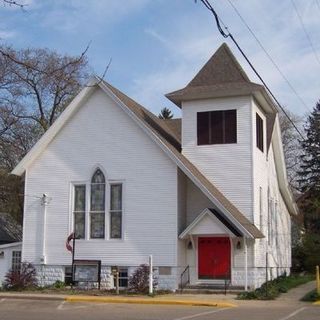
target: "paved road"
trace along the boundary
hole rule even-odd
[[[309,304],[301,303],[287,303],[283,301],[255,302],[249,301],[241,302],[239,306],[235,308],[221,308],[174,306],[169,306],[121,304],[72,303],[68,303],[59,301],[43,301],[3,299],[0,302],[0,320],[7,320],[103,320],[186,320],[190,319],[201,320],[304,320],[320,320],[320,307]]]

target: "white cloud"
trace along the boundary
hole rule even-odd
[[[16,32],[12,31],[0,30],[0,40],[5,40],[11,38],[13,38],[16,34]]]

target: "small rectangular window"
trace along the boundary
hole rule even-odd
[[[171,275],[171,267],[159,267],[159,275]]]
[[[197,113],[197,131],[198,145],[219,144],[224,144],[237,143],[237,114],[236,110],[223,110],[219,111],[201,112]]]
[[[120,288],[124,288],[128,287],[128,269],[126,268],[120,267],[118,273],[119,271],[119,286]],[[114,287],[116,287],[116,277],[114,277]]]
[[[257,148],[259,148],[263,153],[264,149],[263,144],[264,144],[263,129],[263,121],[261,117],[257,114],[256,115],[256,138]]]
[[[20,272],[21,262],[21,251],[12,251],[12,266],[11,266],[13,271],[16,272]]]
[[[123,238],[122,237],[122,184],[112,184],[110,187],[110,238],[115,239]]]
[[[86,186],[84,185],[77,185],[75,186],[74,187],[74,230],[77,238],[85,238],[85,223],[86,191]]]
[[[72,266],[66,266],[65,268],[65,272],[64,281],[66,285],[68,285],[72,284]]]

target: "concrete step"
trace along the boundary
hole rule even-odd
[[[196,289],[184,288],[182,291],[183,294],[233,294],[235,295],[240,293],[244,291],[245,290],[239,290],[227,289],[226,291],[221,289]]]
[[[236,294],[240,293],[244,291],[244,287],[242,286],[233,286],[229,285],[225,286],[224,284],[200,284],[192,285],[188,284],[182,289],[183,293],[200,294],[223,294],[226,292],[232,294]]]

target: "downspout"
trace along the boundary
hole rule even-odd
[[[43,231],[42,236],[43,234],[42,245],[42,255],[40,260],[42,265],[46,264],[46,226],[47,214],[47,210],[48,198],[46,194],[43,194],[41,201],[43,208]]]
[[[244,237],[244,245],[245,261],[245,291],[248,291],[248,253],[247,246],[246,237]]]

